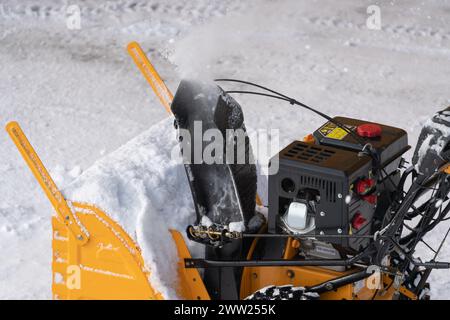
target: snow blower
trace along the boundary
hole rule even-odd
[[[194,205],[194,224],[186,227],[187,238],[204,246],[204,256],[192,258],[180,231],[170,230],[178,251],[178,295],[184,299],[265,300],[288,299],[300,300],[321,299],[378,300],[407,299],[429,299],[428,277],[433,269],[449,269],[450,263],[436,260],[450,230],[445,234],[439,248],[431,248],[434,257],[427,262],[415,256],[417,245],[441,222],[447,220],[450,209],[449,193],[450,155],[450,107],[436,114],[424,127],[415,150],[412,165],[408,167],[404,155],[409,149],[407,133],[402,129],[357,119],[329,116],[288,96],[254,83],[233,79],[216,79],[216,82],[244,85],[258,90],[224,90],[221,86],[183,79],[173,96],[138,44],[134,41],[128,45],[128,52],[166,109],[173,117]],[[56,212],[53,218],[53,297],[59,299],[163,299],[148,279],[151,271],[146,267],[138,246],[124,230],[103,211],[94,205],[67,201],[57,188],[17,123],[13,121],[7,125],[7,131],[47,195]],[[263,205],[257,194],[257,176],[241,107],[231,94],[250,94],[283,101],[315,112],[326,119],[326,123],[302,140],[292,142],[270,160],[279,169],[268,177],[268,212],[265,216],[258,212]],[[208,129],[217,129],[231,146],[223,149],[223,157],[233,160],[222,163],[195,162],[190,159],[196,148],[203,150],[208,146],[203,141],[199,146],[185,141],[182,131],[195,135],[196,122],[202,122],[201,134]],[[241,145],[235,140],[227,140],[226,130],[239,130],[244,136]],[[245,161],[234,161],[240,155]]]

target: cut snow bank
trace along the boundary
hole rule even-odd
[[[172,157],[172,153],[178,152],[178,146],[175,137],[176,132],[173,127],[173,119],[170,117],[158,123],[117,150],[98,161],[63,190],[65,196],[69,200],[93,204],[104,210],[113,219],[119,223],[141,248],[143,256],[147,266],[151,271],[150,280],[153,286],[167,298],[172,299],[178,298],[175,291],[177,278],[173,276],[177,273],[177,250],[168,229],[176,229],[183,233],[187,225],[194,223],[195,217],[195,212],[183,165],[178,157]],[[199,248],[189,243],[192,254],[200,254]]]

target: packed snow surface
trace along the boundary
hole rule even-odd
[[[69,30],[66,23],[66,8],[73,2],[50,0],[0,0],[0,117],[2,125],[11,120],[19,122],[59,186],[67,195],[102,207],[128,231],[142,247],[147,262],[152,267],[160,290],[173,297],[172,283],[161,270],[173,267],[173,246],[168,239],[167,227],[177,227],[186,222],[192,209],[184,172],[169,156],[175,140],[174,133],[166,114],[125,51],[126,43],[138,40],[173,91],[182,77],[211,79],[215,77],[239,78],[257,82],[292,96],[329,114],[354,117],[404,128],[408,132],[411,144],[415,145],[422,126],[434,113],[450,105],[450,2],[436,0],[380,1],[381,30],[369,30],[366,24],[367,8],[373,1],[344,0],[340,1],[256,0],[159,0],[77,1],[81,11],[81,30]],[[0,134],[0,253],[0,299],[51,299],[51,206],[6,134]],[[280,147],[313,131],[323,123],[323,119],[279,101],[250,96],[234,96],[243,108],[247,129],[280,129]],[[438,270],[431,274],[432,298],[450,298],[450,270]],[[448,226],[446,221],[426,241],[436,249]],[[437,260],[450,261],[450,250],[448,240]],[[261,183],[258,190],[266,203],[266,188]],[[173,221],[170,211],[176,207],[180,221]],[[242,86],[223,84],[224,88],[247,89]],[[426,247],[416,253],[427,258]],[[159,259],[162,252],[167,253],[167,262]]]
[[[147,267],[151,270],[151,282],[157,290],[167,298],[177,298],[174,288],[176,288],[177,250],[172,240],[169,229],[184,231],[186,226],[195,222],[195,213],[185,171],[181,161],[176,155],[178,149],[173,126],[173,119],[168,117],[155,125],[117,150],[98,161],[63,190],[66,198],[76,201],[94,204],[102,209],[121,225],[140,247]],[[172,150],[175,155],[171,155]]]

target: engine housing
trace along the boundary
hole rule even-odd
[[[269,215],[268,228],[270,233],[285,232],[296,234],[321,235],[320,241],[327,242],[347,249],[358,250],[366,245],[369,239],[365,238],[326,237],[326,235],[367,235],[371,234],[378,203],[383,201],[383,197],[386,186],[384,172],[393,177],[398,170],[402,155],[409,149],[406,132],[401,129],[379,124],[369,124],[369,128],[377,128],[376,136],[362,131],[368,123],[357,119],[336,117],[333,122],[328,122],[315,132],[313,142],[294,141],[272,158],[271,162],[278,161],[278,173],[269,176]],[[383,174],[380,174],[380,168],[375,168],[373,158],[360,152],[361,143],[345,130],[338,126],[334,122],[343,124],[357,135],[361,135],[361,139],[371,144],[380,160]],[[289,221],[296,223],[301,229],[289,225]]]

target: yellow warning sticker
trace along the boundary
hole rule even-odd
[[[332,123],[328,123],[323,126],[323,127],[319,129],[319,132],[325,137],[332,139],[339,140],[343,140],[348,134],[348,132]]]
[[[333,139],[339,140],[343,140],[348,134],[346,131],[341,128],[337,127],[328,134],[327,137]]]

